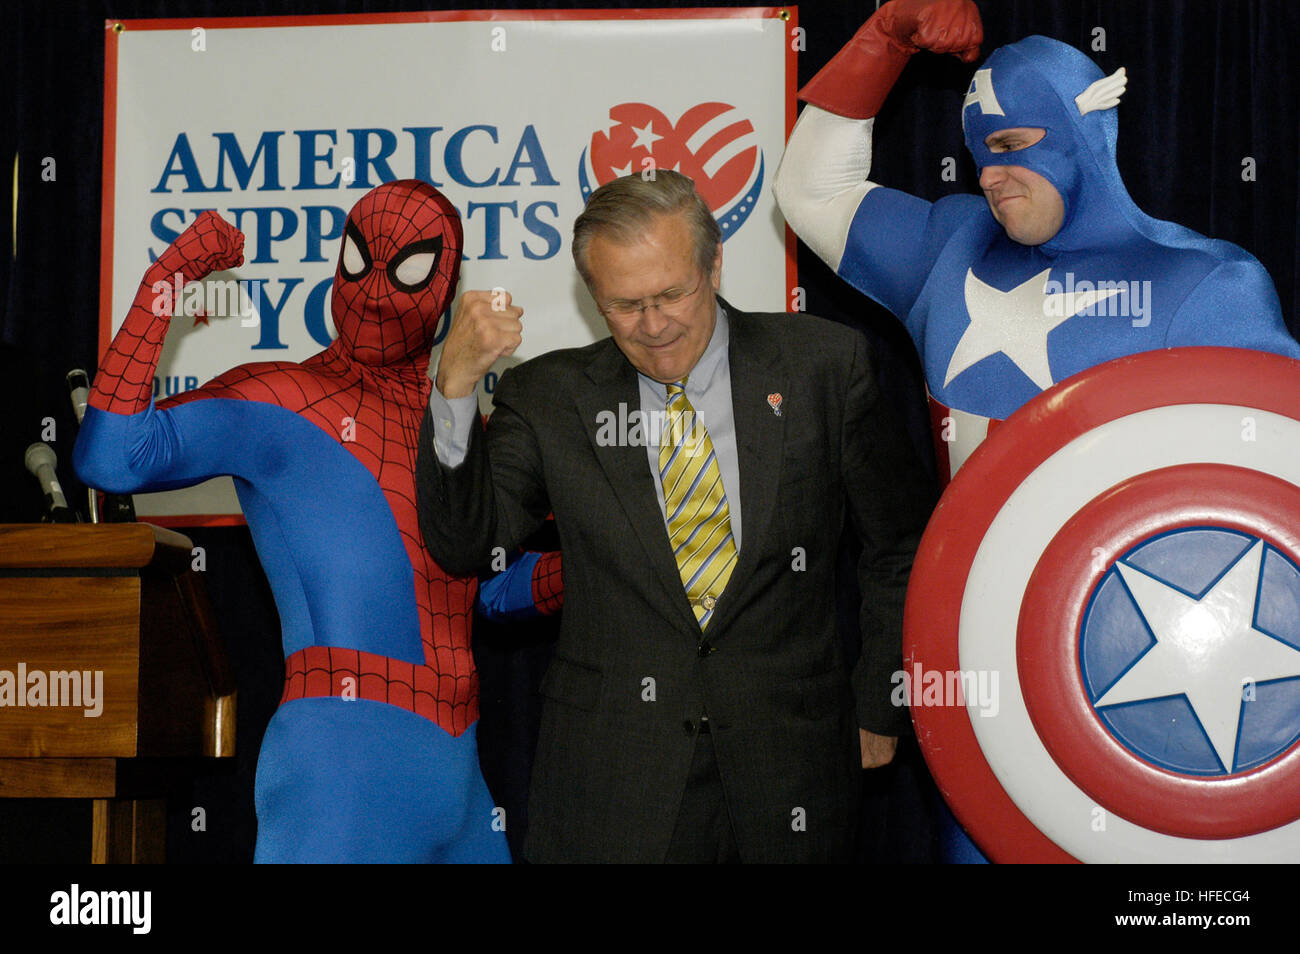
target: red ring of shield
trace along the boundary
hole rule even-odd
[[[1300,362],[1270,354],[1231,348],[1195,347],[1158,350],[1120,358],[1081,372],[1030,400],[985,440],[957,474],[940,501],[923,536],[910,579],[905,612],[905,667],[944,671],[960,670],[959,641],[961,603],[971,566],[987,530],[1013,492],[1040,464],[1075,438],[1111,420],[1152,408],[1195,403],[1228,404],[1255,408],[1300,420]],[[1073,857],[1044,835],[1020,810],[999,783],[980,748],[964,707],[912,707],[917,736],[931,773],[959,822],[993,861],[1035,863],[1074,861]]]
[[[1148,472],[1117,485],[1084,506],[1061,529],[1042,553],[1026,588],[1017,635],[1018,678],[1030,717],[1049,754],[1074,783],[1109,811],[1147,829],[1181,837],[1215,839],[1245,836],[1277,827],[1300,818],[1300,745],[1294,745],[1265,765],[1234,775],[1211,777],[1185,775],[1157,767],[1124,747],[1106,728],[1087,699],[1077,654],[1083,616],[1102,573],[1079,574],[1079,565],[1110,565],[1131,548],[1158,534],[1183,527],[1215,526],[1259,536],[1294,560],[1300,551],[1300,540],[1291,529],[1300,514],[1300,487],[1265,473],[1225,465],[1190,464]]]

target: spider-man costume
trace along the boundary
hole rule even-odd
[[[506,842],[479,769],[476,744],[478,681],[469,643],[476,579],[448,576],[428,556],[418,528],[413,480],[417,436],[431,386],[426,370],[437,321],[454,295],[463,240],[458,214],[448,200],[427,183],[409,180],[383,184],[363,196],[349,214],[331,300],[337,340],[303,363],[269,362],[240,366],[155,408],[151,384],[170,316],[154,314],[155,282],[194,281],[242,262],[243,235],[211,211],[203,213],[151,266],[96,378],[74,456],[76,468],[87,484],[120,493],[163,490],[231,474],[281,617],[286,676],[281,705],[267,728],[256,773],[257,861],[509,861]],[[553,611],[558,594],[539,592],[556,576],[558,554],[521,566],[534,577],[528,598]]]

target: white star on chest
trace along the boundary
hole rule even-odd
[[[1048,359],[1047,336],[1058,325],[1099,301],[1119,293],[1118,288],[1096,291],[1046,293],[1051,269],[1046,269],[1005,293],[980,280],[968,267],[964,288],[965,302],[970,321],[953,351],[944,381],[945,387],[960,373],[993,354],[1004,353],[1041,390],[1054,384]]]
[[[1300,676],[1300,651],[1254,628],[1252,622],[1260,581],[1263,541],[1257,541],[1199,601],[1133,567],[1118,562],[1117,568],[1157,641],[1094,704],[1100,707],[1185,694],[1226,771],[1233,771],[1244,684]]]

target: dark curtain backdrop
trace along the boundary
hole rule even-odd
[[[1130,86],[1120,109],[1119,165],[1135,201],[1149,213],[1237,243],[1260,258],[1273,277],[1292,333],[1300,320],[1300,215],[1300,82],[1294,50],[1300,19],[1293,0],[984,0],[985,50],[1039,32],[1087,50],[1106,72],[1127,66]],[[476,4],[416,2],[196,2],[192,0],[9,3],[0,48],[4,82],[0,108],[0,190],[6,198],[0,240],[0,395],[0,520],[35,519],[40,498],[21,464],[22,448],[39,437],[41,417],[55,417],[62,479],[75,492],[80,489],[69,466],[74,430],[61,378],[69,368],[94,368],[97,336],[104,21],[115,18],[324,14],[467,8]],[[278,696],[281,677],[277,614],[244,528],[193,530],[192,537],[208,551],[207,581],[240,681],[239,759],[227,766],[195,765],[196,779],[173,795],[168,857],[176,861],[248,861],[255,833],[251,794],[254,757]],[[958,111],[972,67],[924,54],[911,63],[876,124],[874,180],[929,198],[976,190],[975,170],[963,147]],[[475,641],[485,690],[480,738],[485,773],[499,803],[507,808],[512,843],[523,833],[523,803],[536,717],[534,687],[545,666],[554,623],[522,629],[481,628]],[[911,428],[918,447],[928,447],[920,377],[909,340],[894,319],[845,286],[801,247],[798,264],[810,311],[862,328],[876,346],[884,386]],[[928,777],[912,748],[897,767],[871,774],[861,856],[876,860],[928,860],[934,858]],[[82,860],[90,815],[74,806],[50,807],[0,800],[0,860]],[[831,57],[877,5],[859,1],[801,7],[807,45],[798,66],[801,84]],[[628,8],[649,3],[571,1],[559,3],[495,3],[494,8]],[[15,154],[19,160],[16,243],[9,225]],[[194,805],[207,810],[207,831],[193,833],[188,822]],[[956,160],[956,181],[941,176],[948,156]],[[45,157],[54,159],[55,179],[42,181]],[[1253,159],[1254,181],[1243,181],[1243,160]],[[751,5],[714,0],[713,6]]]

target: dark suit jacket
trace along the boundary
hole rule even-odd
[[[494,393],[495,410],[485,431],[476,420],[466,460],[453,470],[438,463],[428,414],[420,437],[417,483],[422,531],[434,559],[451,572],[472,572],[487,564],[496,545],[511,549],[553,511],[562,549],[565,604],[556,656],[542,684],[545,702],[530,795],[526,853],[531,861],[663,861],[669,845],[691,761],[699,716],[707,712],[739,850],[746,862],[841,859],[850,848],[860,771],[858,726],[893,735],[907,723],[906,710],[890,706],[890,675],[901,666],[901,617],[908,571],[927,512],[925,483],[906,438],[884,405],[872,378],[863,337],[847,328],[809,316],[745,314],[729,308],[729,355],[742,504],[743,548],[703,641],[672,557],[644,446],[602,446],[597,437],[602,415],[640,407],[636,372],[611,339],[535,358],[503,374]],[[846,512],[865,544],[861,567],[864,651],[851,676],[836,637],[834,583],[837,548]],[[779,416],[768,395],[781,395]]]

